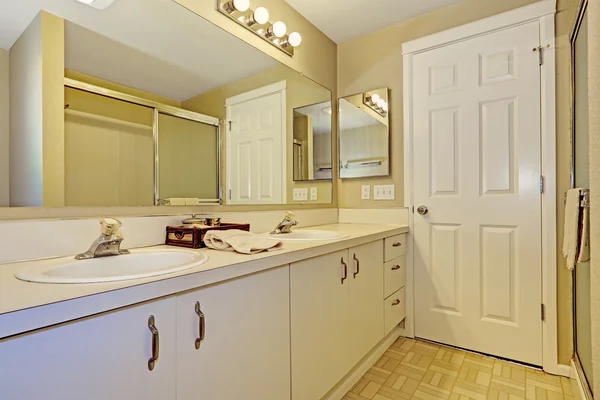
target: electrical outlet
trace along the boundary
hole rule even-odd
[[[310,190],[310,199],[311,201],[315,201],[318,200],[318,189],[315,187],[311,187]]]
[[[362,200],[369,200],[371,197],[371,186],[369,185],[362,185],[362,197],[361,195]]]
[[[395,198],[395,185],[375,185],[374,188],[374,193],[375,191],[374,198],[376,200],[394,200]]]
[[[303,188],[299,189],[294,189],[293,192],[293,200],[296,201],[307,201],[308,199],[308,188]]]

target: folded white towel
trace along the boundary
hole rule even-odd
[[[590,230],[590,209],[587,207],[581,209],[582,217],[580,237],[579,252],[577,263],[582,263],[590,261],[590,244],[589,240]]]
[[[569,270],[573,270],[578,256],[579,240],[579,229],[580,223],[579,219],[580,215],[580,199],[581,191],[580,187],[575,189],[570,189],[567,193],[564,228],[563,249],[563,254],[566,258],[567,266]]]
[[[204,237],[204,243],[210,248],[218,250],[233,251],[244,254],[254,254],[266,251],[273,251],[282,248],[282,242],[255,235],[249,232],[240,230],[211,230],[206,233]]]

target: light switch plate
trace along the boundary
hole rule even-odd
[[[371,186],[369,185],[362,185],[362,194],[361,196],[362,200],[369,200],[371,197]]]
[[[375,191],[374,198],[376,200],[394,200],[395,198],[395,185],[375,185],[374,188],[374,193]]]
[[[310,199],[311,201],[315,201],[318,200],[318,189],[315,187],[311,187],[310,190]]]
[[[308,188],[303,188],[299,189],[294,189],[293,192],[293,200],[296,201],[307,201],[308,199]]]

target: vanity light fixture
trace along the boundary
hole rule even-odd
[[[83,4],[87,5],[100,10],[103,10],[109,7],[115,0],[76,0]]]
[[[287,27],[285,23],[281,21],[277,21],[273,23],[269,23],[269,11],[264,7],[258,7],[254,10],[250,8],[250,0],[218,0],[218,11],[225,15],[234,21],[273,45],[287,54],[293,57],[295,48],[301,45],[302,41],[302,36],[297,32],[292,32],[287,36]],[[94,0],[97,1],[115,1],[113,0]],[[81,1],[93,1],[91,0],[78,0]]]

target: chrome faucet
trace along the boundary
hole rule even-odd
[[[273,234],[284,234],[291,233],[291,228],[297,225],[298,221],[296,220],[295,216],[291,211],[286,212],[284,219],[276,226],[276,228],[270,233]]]
[[[93,242],[88,251],[78,255],[74,259],[82,260],[108,256],[116,256],[130,253],[129,250],[121,249],[120,247],[124,238],[119,231],[122,224],[119,220],[112,218],[103,218],[100,220],[101,230],[101,236]]]

